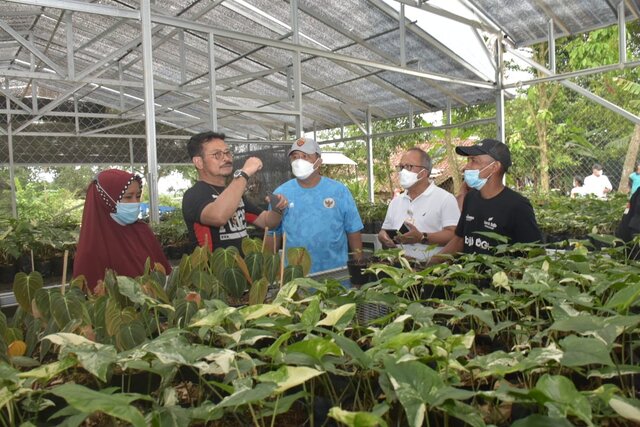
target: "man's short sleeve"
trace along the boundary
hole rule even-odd
[[[349,190],[346,186],[343,186],[343,197],[345,200],[344,225],[345,232],[348,234],[357,232],[362,230],[364,226],[361,219],[354,199]]]
[[[512,217],[516,223],[514,226],[515,234],[514,241],[522,243],[541,242],[542,240],[542,236],[538,226],[532,206],[528,199],[522,197],[522,199],[517,205]]]
[[[460,212],[457,201],[453,195],[448,194],[443,201],[441,208],[442,227],[457,226],[460,218]]]
[[[207,205],[215,200],[212,195],[202,191],[202,188],[196,184],[196,185],[184,193],[182,203],[182,210],[185,221],[191,223],[200,222],[201,213]]]

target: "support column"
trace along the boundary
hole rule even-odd
[[[14,157],[12,131],[11,103],[10,99],[7,95],[6,98],[7,120],[7,138],[8,144],[9,166],[9,177],[11,193],[11,201],[12,217],[17,220],[17,202],[16,197],[15,174]],[[7,93],[10,93],[10,83],[8,77],[5,80],[5,85]]]
[[[129,144],[130,165],[130,171],[133,172],[134,170],[134,155],[133,142],[133,138],[129,138],[128,140]]]
[[[74,41],[72,13],[74,13],[70,11],[65,11],[64,16],[66,28],[67,56],[67,72],[69,80],[74,80],[75,76],[74,49]]]
[[[406,65],[406,38],[405,15],[405,7],[404,3],[400,3],[399,26],[400,51],[400,65],[404,68]]]
[[[555,44],[554,21],[551,19],[549,19],[548,24],[548,48],[549,68],[555,75],[556,71]]]
[[[368,178],[368,184],[369,202],[373,203],[375,198],[374,195],[374,179],[373,156],[373,140],[372,136],[373,132],[372,127],[372,120],[370,108],[367,108],[366,113],[366,126],[367,134],[366,132],[367,154]]]
[[[214,33],[208,33],[209,68],[210,87],[209,96],[209,116],[210,126],[213,131],[217,131],[217,109],[216,86],[215,66],[214,37]]]
[[[624,0],[620,0],[617,8],[618,20],[619,42],[618,46],[619,48],[619,63],[623,64],[627,62],[626,41],[626,31],[625,8]]]
[[[505,136],[504,100],[503,71],[503,48],[501,40],[498,38],[496,41],[496,104],[496,119],[497,133],[496,137],[500,142],[506,143]]]
[[[158,172],[156,138],[156,131],[154,97],[154,83],[153,70],[151,20],[151,9],[149,0],[142,0],[140,6],[142,38],[143,67],[144,73],[143,81],[144,85],[145,127],[146,132],[147,148],[147,165],[148,169],[147,186],[149,189],[150,213],[150,219],[151,223],[159,223],[158,184]]]
[[[296,138],[303,136],[304,132],[303,126],[302,107],[302,96],[301,92],[302,88],[301,81],[301,72],[300,51],[292,51],[293,82],[294,96],[295,123],[296,131]],[[298,11],[298,0],[291,0],[290,2],[292,35],[292,42],[297,45],[300,43],[299,38]]]

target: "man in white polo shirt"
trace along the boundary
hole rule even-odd
[[[423,261],[428,260],[453,238],[460,214],[457,202],[453,195],[431,183],[429,179],[432,167],[431,157],[422,149],[415,147],[405,151],[397,168],[399,173],[400,185],[406,190],[391,201],[381,230],[377,237],[385,247],[400,247],[404,249],[407,256]],[[408,231],[390,237],[389,229],[392,232],[401,228],[405,223]]]

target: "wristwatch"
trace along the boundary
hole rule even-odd
[[[425,231],[423,234],[422,232],[422,238],[420,242],[420,243],[424,244],[428,243],[428,235]]]
[[[233,174],[233,178],[236,179],[240,177],[244,177],[248,182],[249,178],[249,175],[241,169],[237,169],[239,170],[235,170]]]

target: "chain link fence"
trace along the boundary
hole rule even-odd
[[[535,87],[535,92],[521,94],[505,103],[506,140],[511,149],[514,164],[507,176],[508,184],[518,189],[541,192],[548,191],[569,194],[575,176],[583,178],[591,174],[593,163],[600,163],[616,190],[626,190],[629,170],[622,170],[635,127],[631,121],[557,83],[546,83]],[[70,182],[68,190],[79,195],[78,186],[85,188],[92,174],[103,168],[117,166],[146,175],[147,150],[144,123],[120,119],[107,108],[79,99],[62,102],[50,113],[35,120],[27,114],[17,114],[19,103],[42,110],[47,107],[47,101],[40,98],[40,105],[34,106],[30,97],[17,98],[22,94],[20,87],[13,89],[11,129],[21,131],[12,137],[14,162],[19,185],[26,186],[30,180],[42,179],[48,173],[42,166],[59,169],[64,166],[77,169],[78,165],[87,165],[89,172],[79,175],[86,183]],[[291,177],[287,156],[288,144],[233,143],[235,167],[241,167],[248,156],[256,155],[262,159],[265,168],[250,182],[248,195],[258,203],[264,203],[264,196]],[[465,161],[458,157],[454,162],[446,149],[446,140],[453,146],[486,137],[495,138],[497,126],[492,122],[444,131],[431,131],[407,135],[406,146],[427,141],[432,144],[428,149],[434,156],[434,168],[445,164],[444,176],[437,183],[448,185],[452,192],[455,187],[444,182],[458,170]],[[197,179],[186,150],[187,132],[157,123],[157,149],[159,176],[177,166],[188,179]],[[9,181],[9,139],[7,135],[0,136],[0,216],[11,216],[11,195]],[[366,194],[366,152],[353,150],[351,156],[359,165],[345,172],[344,181],[354,181],[353,189],[362,195]],[[454,110],[454,123],[495,116],[495,109],[492,105]],[[614,81],[618,74],[611,74],[582,80],[579,85],[597,92],[603,81]],[[374,140],[374,161],[384,162],[391,158],[388,148]],[[613,91],[611,96],[603,95],[614,103],[625,104],[620,95]],[[340,179],[340,170],[325,168],[330,176]],[[3,129],[8,129],[7,116],[3,115],[0,120]],[[82,117],[74,117],[76,110]]]

